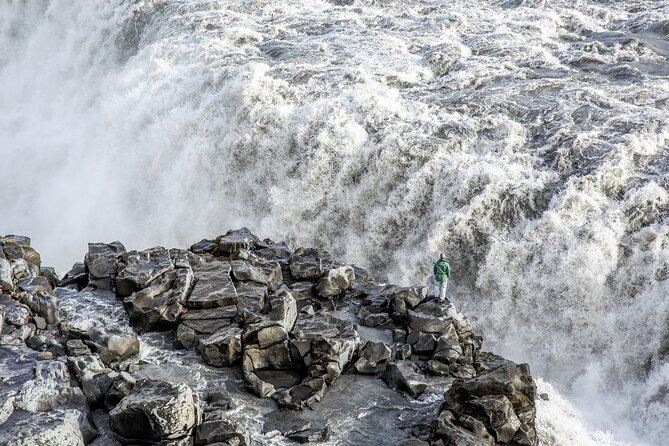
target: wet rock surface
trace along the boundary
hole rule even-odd
[[[47,444],[237,445],[305,443],[439,445],[536,445],[535,406],[536,389],[527,365],[519,365],[480,351],[482,341],[466,318],[453,307],[437,303],[424,287],[402,287],[372,282],[364,269],[336,262],[328,253],[314,248],[291,249],[287,244],[261,240],[244,227],[192,245],[189,250],[158,248],[128,251],[120,242],[90,244],[83,262],[76,264],[60,281],[52,269],[42,267],[39,255],[24,236],[0,237],[0,443],[16,445]],[[382,440],[366,432],[384,432]],[[356,430],[344,427],[354,422]]]

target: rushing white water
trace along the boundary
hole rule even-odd
[[[539,406],[540,430],[545,445],[663,444],[669,433],[668,363],[669,309],[668,184],[669,126],[669,3],[651,0],[604,1],[590,0],[314,1],[134,0],[1,0],[0,6],[0,232],[30,234],[47,262],[62,270],[81,257],[87,241],[122,239],[128,246],[182,246],[242,224],[262,235],[326,247],[337,255],[408,284],[426,280],[434,253],[448,251],[455,272],[452,293],[467,314],[478,315],[489,348],[531,365],[551,398]]]

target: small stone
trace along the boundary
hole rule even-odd
[[[37,329],[42,330],[46,329],[47,325],[47,324],[44,318],[40,316],[33,316],[33,320],[37,328]]]

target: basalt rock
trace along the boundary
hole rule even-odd
[[[248,259],[246,260],[233,260],[231,263],[233,277],[239,281],[251,281],[266,285],[269,289],[274,290],[278,289],[282,283],[282,276],[281,267],[277,262],[258,259]]]
[[[131,323],[148,331],[173,328],[179,323],[180,317],[185,311],[185,305],[196,281],[191,268],[178,268],[169,271],[156,278],[149,286],[124,298],[124,305],[128,313]]]
[[[4,258],[0,258],[0,291],[13,291],[14,287],[12,274],[12,270],[10,262]]]
[[[90,340],[86,342],[90,348],[98,354],[103,363],[108,364],[116,363],[129,358],[139,352],[139,342],[137,336],[131,333],[124,332],[114,329],[104,330],[96,328],[89,333]]]
[[[196,309],[203,308],[223,307],[237,304],[237,292],[230,276],[231,267],[229,262],[221,261],[214,261],[194,266],[193,271],[196,279],[196,283],[187,302],[187,307]]]
[[[372,377],[357,376],[351,373],[376,375],[393,388],[417,398],[433,383],[444,388],[455,380],[432,426],[426,415],[419,425],[405,427],[415,437],[401,444],[453,445],[536,445],[534,385],[528,369],[480,352],[481,338],[475,334],[468,320],[451,306],[436,303],[425,288],[376,284],[359,268],[335,262],[326,252],[304,247],[293,251],[284,243],[260,240],[244,228],[192,245],[190,250],[157,248],[127,252],[121,243],[91,244],[84,263],[78,264],[59,283],[59,297],[78,295],[74,288],[91,287],[81,295],[122,300],[131,324],[142,331],[173,330],[162,334],[144,334],[147,344],[173,339],[176,346],[195,349],[203,362],[215,367],[241,366],[241,376],[248,391],[262,398],[272,397],[282,409],[329,408],[341,402],[341,395],[326,395],[330,388],[339,389],[366,380],[370,387],[384,385]],[[138,379],[149,376],[180,380],[181,374],[160,370],[162,363],[146,357],[131,359],[140,350],[137,336],[128,329],[80,324],[65,319],[58,325],[57,301],[51,292],[58,279],[39,265],[39,255],[24,240],[15,237],[0,243],[0,358],[6,351],[15,352],[16,363],[36,364],[35,376],[27,376],[9,390],[0,388],[0,441],[7,431],[17,436],[20,420],[44,417],[44,427],[26,436],[28,443],[89,444],[97,433],[90,423],[92,408],[97,410],[102,435],[91,444],[98,446],[125,444],[160,445],[250,444],[249,429],[244,412],[230,410],[234,405],[229,395],[217,398],[209,391],[201,421],[196,394],[183,384]],[[296,442],[326,442],[331,429],[307,412],[293,423],[285,416],[277,431]],[[233,373],[214,385],[234,385],[239,372],[206,368],[207,373]],[[116,293],[88,290],[116,286]],[[179,352],[178,357],[191,358],[193,353]]]
[[[66,287],[71,285],[75,285],[78,290],[85,288],[88,284],[88,274],[85,265],[82,261],[74,264],[71,270],[65,274],[58,284],[58,286],[62,287]]]
[[[390,388],[405,391],[414,398],[418,398],[423,393],[427,387],[427,383],[423,376],[415,370],[409,362],[403,361],[389,363],[382,377],[383,381],[387,383]]]
[[[317,250],[312,248],[303,248],[301,247],[294,251],[290,258],[290,274],[296,279],[318,279],[323,273],[323,266],[321,257],[321,253]]]
[[[537,445],[537,438],[535,424],[536,410],[535,406],[536,386],[532,378],[527,364],[517,364],[498,358],[498,366],[488,373],[469,380],[457,380],[445,394],[438,423],[433,433],[433,440],[440,440],[447,444],[456,442],[460,438],[473,438],[481,444]]]
[[[350,288],[355,283],[355,272],[351,266],[344,266],[332,269],[316,283],[316,289],[319,295],[327,298],[340,296],[339,295],[344,291]]]
[[[237,327],[229,327],[220,330],[206,337],[199,337],[196,349],[206,363],[215,366],[231,366],[240,362],[242,358],[242,347],[241,336],[242,330]]]
[[[88,252],[85,257],[84,263],[89,275],[89,280],[96,288],[111,289],[111,281],[116,275],[118,259],[126,253],[126,249],[120,242],[116,241],[108,244],[104,243],[88,243]]]
[[[388,363],[392,357],[392,351],[387,345],[381,342],[368,341],[359,351],[358,355],[359,357],[354,366],[358,373],[367,374],[376,374],[384,371]]]
[[[124,297],[129,296],[133,293],[143,289],[154,280],[161,275],[173,268],[173,263],[168,251],[162,247],[157,247],[141,251],[132,251],[128,252],[122,256],[118,266],[118,272],[116,278],[116,288],[118,293]]]
[[[139,380],[132,391],[110,412],[110,426],[117,435],[120,442],[129,445],[134,444],[157,443],[181,439],[190,436],[193,430],[202,421],[197,396],[194,391],[184,384],[175,384],[164,381],[150,380]]]

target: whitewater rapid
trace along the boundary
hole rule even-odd
[[[133,0],[1,0],[0,25],[0,232],[30,234],[45,260],[63,273],[86,252],[86,242],[120,240],[130,247],[183,246],[243,224],[258,234],[302,245],[316,244],[395,282],[428,281],[431,258],[440,251],[447,252],[455,272],[450,292],[463,311],[474,318],[490,349],[531,365],[549,401],[539,401],[539,432],[545,445],[662,445],[669,434],[669,363],[669,245],[669,178],[669,3],[649,0],[606,2],[591,0],[315,1]]]

